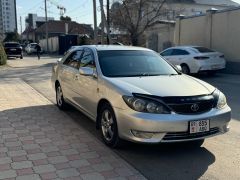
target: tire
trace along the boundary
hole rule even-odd
[[[66,110],[68,106],[68,105],[65,101],[64,99],[62,90],[60,85],[58,85],[60,84],[56,85],[56,99],[57,105],[60,110]]]
[[[104,104],[101,109],[99,115],[99,116],[101,135],[104,142],[107,146],[114,148],[120,147],[122,144],[122,140],[119,138],[118,131],[117,123],[116,118],[114,112],[112,108],[109,104]]]
[[[190,70],[188,66],[189,65],[183,64],[181,65],[182,71],[182,73],[186,74],[190,74]]]
[[[23,59],[23,56],[21,54],[20,59]]]

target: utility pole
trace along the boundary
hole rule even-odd
[[[102,10],[101,13],[101,44],[104,44],[105,39],[104,36],[105,32],[105,28],[104,19],[103,21],[104,15]]]
[[[103,15],[103,21],[106,27],[107,31],[107,37],[109,41],[109,44],[111,44],[110,31],[108,24],[106,21],[105,12],[104,14],[104,9],[103,0],[99,0],[100,4],[101,11]]]
[[[21,42],[22,44],[22,16],[20,16],[20,32]]]
[[[110,11],[109,7],[110,9],[109,5],[110,6],[109,0],[107,0],[107,26],[109,34],[108,33],[107,39],[107,43],[109,46],[110,42],[110,36],[109,38],[110,34],[110,16],[109,9]]]
[[[94,21],[94,44],[97,44],[98,39],[97,26],[97,19],[96,4],[96,0],[93,0],[93,7]]]
[[[46,36],[47,50],[47,54],[49,49],[48,38],[48,23],[47,10],[47,0],[45,0],[45,19],[46,23],[45,21],[46,27]]]

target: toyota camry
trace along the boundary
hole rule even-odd
[[[56,98],[57,106],[62,110],[66,109],[69,104],[75,107],[96,123],[96,127],[101,131],[102,139],[108,146],[115,147],[121,144],[122,140],[144,143],[189,142],[198,146],[202,144],[205,138],[225,133],[229,130],[228,124],[231,118],[231,110],[227,103],[225,95],[217,88],[203,81],[181,73],[180,67],[176,67],[168,63],[158,54],[151,50],[137,47],[119,46],[90,45],[88,46],[80,46],[71,50],[53,66],[52,80],[53,86],[56,91]]]

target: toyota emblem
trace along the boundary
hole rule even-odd
[[[193,104],[192,106],[191,104],[191,109],[192,111],[197,112],[199,109],[199,105],[197,104]]]

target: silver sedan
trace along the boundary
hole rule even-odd
[[[117,46],[93,46],[80,46],[70,51],[53,66],[52,80],[53,86],[56,91],[57,106],[62,110],[67,108],[69,104],[77,108],[91,119],[96,122],[96,127],[101,130],[103,141],[108,145],[112,147],[116,147],[120,145],[123,140],[145,143],[178,142],[181,141],[187,141],[198,146],[202,144],[205,138],[224,133],[229,130],[228,124],[231,118],[231,109],[227,104],[225,95],[219,90],[207,83],[187,75],[182,74],[179,69],[169,64],[156,53],[148,49],[135,47]]]

